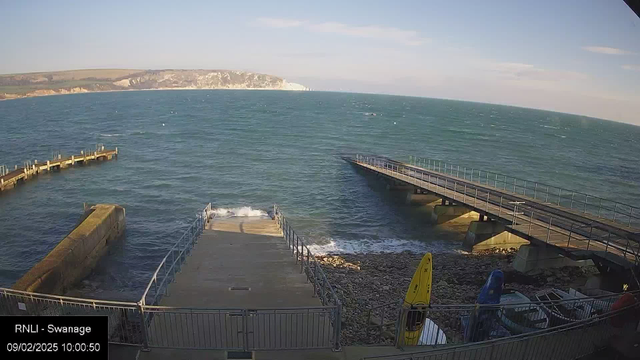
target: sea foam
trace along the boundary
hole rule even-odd
[[[252,208],[248,206],[232,208],[218,208],[212,209],[212,213],[219,217],[259,217],[268,216],[267,212],[262,210]]]
[[[334,239],[329,239],[328,241],[320,244],[308,244],[309,250],[315,255],[344,254],[373,253],[399,253],[404,251],[408,251],[414,253],[421,253],[432,252],[436,253],[451,252],[451,243],[426,243],[414,240],[392,239],[373,240],[365,239],[356,240]]]

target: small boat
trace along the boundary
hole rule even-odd
[[[504,282],[504,273],[500,270],[493,270],[490,274],[486,282],[483,287],[482,287],[476,302],[478,304],[496,304],[500,303],[500,299],[502,294],[502,290]]]
[[[417,345],[433,345],[446,344],[446,337],[445,333],[441,330],[437,324],[435,324],[432,320],[427,318],[425,321],[423,328],[422,333],[418,341]]]
[[[558,289],[547,289],[538,292],[534,295],[536,299],[541,302],[540,305],[549,317],[551,326],[556,326],[585,319],[593,316],[594,312],[591,306],[591,302],[586,296],[581,299],[573,295]]]
[[[569,288],[569,294],[579,299],[588,301],[591,306],[593,311],[593,315],[598,315],[610,311],[614,303],[620,298],[622,294],[615,293],[603,290],[591,288],[577,289]]]
[[[547,315],[539,305],[532,303],[530,299],[521,293],[512,289],[504,289],[500,301],[500,307],[497,313],[498,317],[506,329],[513,335],[541,330],[549,327],[549,319]]]
[[[404,336],[404,345],[417,345],[422,334],[426,321],[426,314],[425,307],[429,305],[430,301],[432,280],[432,253],[426,253],[423,257],[415,272],[406,294],[404,301],[404,306],[408,307]]]
[[[498,324],[496,314],[496,308],[491,309],[483,308],[474,310],[470,314],[461,317],[462,324],[464,331],[464,342],[476,342],[501,337],[506,331]],[[500,270],[493,270],[490,274],[485,284],[482,288],[477,299],[476,304],[481,305],[496,305],[500,303],[501,294],[504,281],[504,273]]]

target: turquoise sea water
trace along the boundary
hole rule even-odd
[[[576,116],[521,108],[443,100],[375,95],[313,92],[184,90],[99,93],[22,99],[0,102],[0,164],[12,166],[28,159],[46,160],[55,151],[71,154],[99,143],[120,148],[119,160],[45,175],[0,195],[0,286],[9,286],[65,237],[81,215],[83,203],[117,203],[126,207],[128,224],[125,240],[105,258],[88,282],[97,290],[118,291],[132,298],[139,296],[152,271],[189,222],[207,202],[226,208],[245,206],[263,210],[277,202],[298,231],[319,251],[371,251],[412,249],[442,251],[458,247],[461,234],[429,224],[421,210],[407,206],[374,181],[358,173],[338,156],[358,152],[379,154],[406,161],[410,155],[429,157],[553,184],[636,205],[640,202],[640,127]]]

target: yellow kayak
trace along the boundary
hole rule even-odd
[[[428,306],[430,302],[432,275],[432,253],[426,253],[417,268],[414,274],[405,297],[404,304],[405,308],[410,309],[415,306]],[[425,322],[426,312],[415,310],[410,310],[407,312],[404,345],[417,345]]]

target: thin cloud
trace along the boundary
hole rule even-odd
[[[279,56],[291,58],[323,58],[331,56],[333,54],[326,52],[292,52],[290,53],[283,53],[279,54]]]
[[[352,37],[365,38],[390,41],[411,46],[417,46],[430,41],[430,39],[422,37],[417,31],[400,29],[392,27],[387,27],[375,25],[361,26],[354,26],[342,23],[335,22],[309,23],[305,21],[292,19],[268,18],[257,18],[257,23],[260,25],[273,28],[290,28],[303,27],[308,31],[320,33],[333,33]]]
[[[262,17],[257,19],[257,23],[264,26],[268,27],[277,28],[289,28],[302,26],[305,22],[300,20],[286,19],[274,18]]]
[[[511,73],[520,71],[529,70],[535,68],[534,65],[522,63],[501,62],[499,63],[492,64],[496,71],[507,73]]]
[[[587,74],[572,71],[562,70],[551,70],[537,67],[531,64],[519,63],[512,63],[500,62],[491,64],[490,70],[499,74],[503,77],[508,79],[517,80],[542,81],[547,82],[574,81],[584,80],[589,78]]]
[[[635,53],[629,51],[617,48],[608,47],[594,46],[585,46],[587,47],[582,47],[582,49],[588,51],[601,54],[614,55],[620,55],[633,54]]]
[[[640,65],[622,65],[622,68],[626,70],[639,71],[640,71]]]
[[[421,37],[417,31],[411,30],[406,30],[390,27],[384,27],[375,25],[365,26],[351,26],[346,24],[334,22],[327,22],[318,24],[310,24],[308,27],[310,31],[325,33],[333,33],[345,35],[353,37],[367,38],[383,40],[389,40],[411,46],[417,46],[429,41],[429,39]]]

